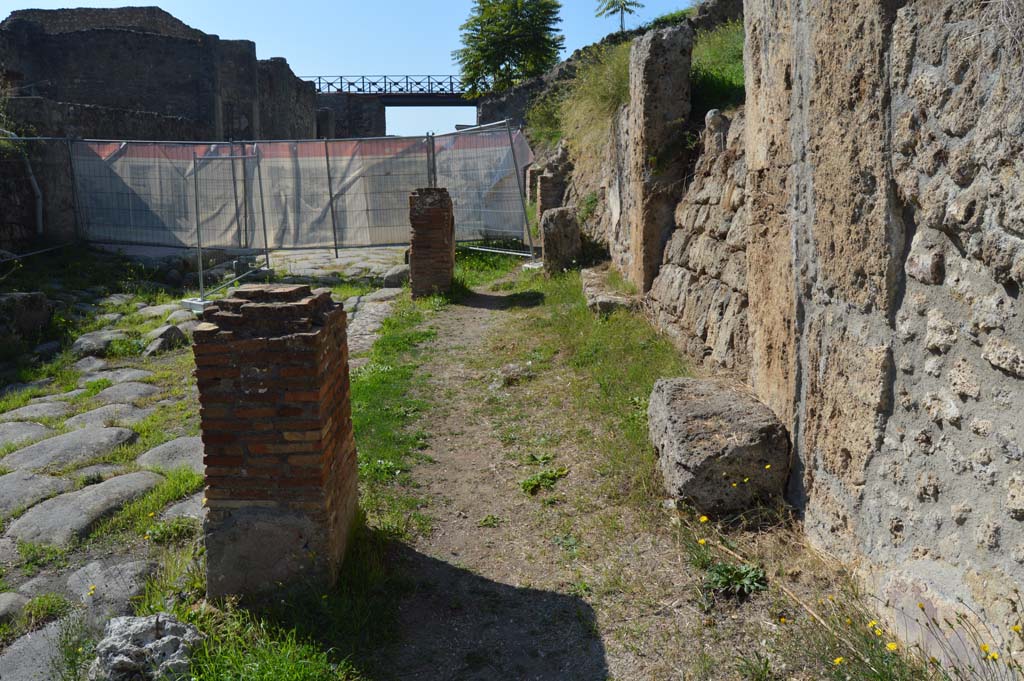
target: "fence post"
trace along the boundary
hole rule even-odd
[[[506,118],[505,123],[506,130],[508,137],[513,164],[524,218],[524,230],[526,234],[528,244],[531,250],[531,256],[533,253],[534,245],[532,235],[530,231],[528,212],[523,185],[522,171],[519,166],[515,151],[514,142],[508,120]]]
[[[329,147],[328,140],[324,139],[324,147],[328,186],[328,194],[332,225],[332,230],[334,245],[335,258],[339,258],[339,246],[336,219],[336,211],[334,203],[334,198],[332,176],[330,162]]]
[[[69,138],[65,138],[65,143],[68,151],[69,165],[71,180],[72,204],[74,218],[75,232],[76,240],[81,240],[83,235],[82,232],[79,200],[78,193],[78,178],[75,170],[73,146]]]
[[[242,248],[242,234],[240,221],[241,217],[238,203],[238,195],[236,166],[236,161],[234,149],[234,143],[232,140],[229,144],[229,153],[231,166],[232,184],[235,212],[236,225],[238,229],[238,242],[239,248]]]
[[[200,300],[205,302],[205,283],[204,268],[202,248],[201,223],[199,208],[199,193],[198,170],[197,155],[193,149],[193,173],[194,195],[195,217],[198,258],[198,264],[200,291]]]
[[[265,205],[262,178],[261,165],[261,154],[258,145],[254,145],[256,154],[258,187],[260,198],[262,228],[264,239],[264,246],[266,266],[269,271],[271,267],[268,234],[267,230]]]
[[[436,144],[435,137],[433,133],[427,132],[427,165],[428,187],[433,188],[437,187]]]

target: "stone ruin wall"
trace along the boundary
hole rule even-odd
[[[959,598],[1002,631],[1014,617],[1013,589],[1024,583],[1024,423],[1024,321],[1019,313],[1019,291],[1024,275],[1024,103],[1020,85],[1023,67],[980,0],[898,1],[746,0],[747,104],[734,113],[724,148],[704,152],[675,214],[675,228],[644,306],[652,320],[707,369],[741,376],[789,427],[798,454],[789,500],[805,511],[805,528],[813,544],[851,564],[892,611],[909,613],[907,638],[914,638],[913,616],[921,602],[930,614],[946,615]],[[589,236],[608,245],[619,268],[636,254],[615,195],[630,171],[607,159],[601,167],[575,165],[566,201],[577,205],[591,191],[601,196],[600,209],[582,225]],[[611,147],[627,145],[618,133]]]
[[[644,304],[652,321],[669,335],[691,357],[700,361],[710,369],[727,370],[744,377],[749,367],[748,331],[747,324],[746,247],[749,229],[746,211],[744,144],[744,124],[742,111],[728,113],[732,120],[717,140],[713,134],[705,133],[704,152],[697,161],[692,181],[675,211],[675,229],[666,247],[661,267]]]
[[[919,601],[932,613],[961,598],[1002,631],[1015,608],[1009,599],[1024,579],[1024,466],[1021,448],[1024,377],[1024,323],[1019,314],[1019,288],[1024,276],[1023,104],[1020,63],[980,0],[922,0],[898,3],[789,0],[746,1],[748,271],[751,383],[756,391],[789,425],[800,460],[790,491],[792,500],[806,509],[806,529],[814,544],[860,567],[870,586],[894,609],[913,613]]]

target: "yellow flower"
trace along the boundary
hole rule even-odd
[[[834,601],[835,599],[834,595],[831,595],[831,594],[827,597],[829,601]]]
[[[698,540],[698,544],[703,546],[704,545],[706,544],[706,539],[702,538]]]
[[[980,646],[981,651],[984,653],[988,653],[990,651],[990,647],[987,643],[982,643]]]
[[[877,624],[877,620],[871,620],[867,625],[869,629],[874,628],[875,628]]]
[[[733,482],[732,484],[731,482],[731,487],[735,488],[737,487],[737,483]]]
[[[745,477],[743,481],[745,484],[749,482],[749,477]]]
[[[785,624],[787,623],[787,619],[783,616],[784,617],[780,617],[779,620],[781,624]]]
[[[150,540],[150,536],[151,535],[148,534],[144,535],[144,540]]]
[[[918,608],[923,611],[925,608],[924,604],[920,602],[917,605]]]
[[[874,631],[874,632],[877,637],[881,637],[883,632],[882,631],[881,629],[877,628]]]
[[[771,468],[771,464],[767,464],[766,466],[765,464],[765,470],[770,470]]]
[[[886,646],[886,647],[889,651],[894,652],[898,650],[898,644],[894,642],[889,642]]]
[[[989,654],[989,659],[995,661],[999,660],[999,655],[997,652],[993,652]]]
[[[1020,624],[1016,624],[1011,627],[1012,631],[1019,634],[1022,632],[1022,627]]]
[[[840,657],[836,657],[833,661],[833,664],[837,666],[843,664],[844,660],[843,656],[838,656]]]
[[[148,517],[152,518],[153,517],[155,516],[155,512],[150,512],[149,514],[148,512]]]
[[[846,624],[848,625],[852,625],[852,619],[850,618],[846,618]]]
[[[699,522],[702,523],[706,523],[710,520],[709,519],[706,515],[702,515],[701,517],[700,515]]]

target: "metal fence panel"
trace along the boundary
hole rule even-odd
[[[448,188],[455,204],[458,240],[523,238],[527,235],[517,176],[533,157],[520,132],[511,136],[506,127],[491,127],[436,137],[393,137],[373,139],[211,143],[73,141],[72,156],[82,237],[93,242],[195,247],[199,238],[205,248],[317,248],[403,244],[409,241],[408,196],[414,190],[428,185],[432,168],[436,166],[438,186]]]

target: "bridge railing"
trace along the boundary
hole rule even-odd
[[[459,75],[415,75],[393,76],[382,75],[380,76],[311,76],[304,79],[314,82],[318,93],[338,93],[380,95],[408,94],[423,95],[463,95],[466,91]]]

